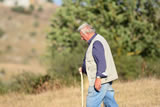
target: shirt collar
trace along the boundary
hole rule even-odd
[[[95,33],[88,41],[88,45],[90,45],[91,41],[94,39],[97,34]]]

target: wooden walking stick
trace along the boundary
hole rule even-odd
[[[80,72],[81,78],[81,99],[82,107],[84,107],[83,98],[83,76],[82,72]]]

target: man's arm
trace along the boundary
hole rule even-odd
[[[97,67],[97,71],[96,76],[99,77],[104,78],[108,76],[105,74],[106,68],[106,62],[105,57],[104,48],[101,42],[99,41],[95,41],[93,45],[93,47],[92,54],[96,63]]]
[[[106,66],[106,62],[105,57],[104,48],[101,42],[99,41],[95,41],[93,45],[92,55],[93,55],[95,61],[97,66],[97,70],[96,77],[97,77],[95,83],[95,87],[97,91],[99,91],[101,87],[101,78],[107,77],[106,73],[105,75]]]
[[[85,60],[86,58],[86,54],[83,60],[83,63],[81,67],[79,67],[79,72],[83,72],[82,73],[87,75],[86,68]]]

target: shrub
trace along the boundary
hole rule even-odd
[[[27,71],[22,72],[24,73],[18,75],[12,78],[14,79],[11,80],[2,82],[0,79],[0,94],[5,94],[9,92],[13,92],[26,93],[31,94],[43,92],[45,91],[53,88],[53,84],[54,82],[49,75],[39,75],[32,73],[31,73]]]
[[[7,93],[9,88],[8,89],[7,85],[0,80],[0,94],[6,94]]]
[[[121,78],[119,79],[126,80],[131,80],[138,79],[143,77],[144,78],[153,77],[160,78],[160,69],[159,71],[160,67],[159,65],[160,61],[159,58],[143,58],[140,56],[119,56],[121,57],[116,57],[115,60],[116,65],[119,77]]]
[[[149,58],[146,58],[148,59],[144,59],[143,64],[143,69],[142,76],[145,77],[155,77],[160,79],[160,68],[159,64],[160,62],[159,58],[153,58],[155,59],[151,58],[153,59]]]
[[[35,8],[34,5],[30,5],[29,7],[29,11],[32,11],[30,12],[34,11]]]
[[[42,12],[43,11],[43,7],[41,6],[38,7],[38,12]]]
[[[30,36],[33,37],[37,35],[37,33],[35,32],[30,32]]]
[[[13,81],[9,83],[8,88],[10,89],[7,89],[11,92],[20,92],[31,93],[35,93],[45,91],[52,88],[52,85],[49,85],[53,83],[50,79],[50,76],[48,75],[43,75],[45,76],[40,75],[32,74],[34,73],[25,72],[19,75],[15,76]]]
[[[142,66],[141,66],[143,61],[142,57],[138,56],[119,56],[121,57],[116,57],[115,60],[116,65],[118,73],[120,79],[125,80],[133,80],[139,78],[142,72]]]
[[[16,7],[12,7],[11,10],[18,13],[27,14],[31,14],[33,10],[31,9],[33,8],[28,9],[28,10],[21,6],[14,6]]]
[[[37,81],[40,76],[38,76],[32,73],[26,72],[23,73],[14,77],[15,81],[14,79],[13,82],[9,85],[11,85],[10,91],[21,92],[32,93],[33,91],[33,87]]]
[[[53,66],[48,70],[48,74],[50,75],[53,80],[56,79],[58,79],[60,83],[61,82],[63,84],[68,86],[73,85],[77,82],[79,82],[80,78],[80,75],[78,71],[78,67],[82,65],[81,64],[82,56],[80,54],[76,53],[66,53],[60,54],[62,53],[57,53],[57,54],[53,61],[50,62],[55,66]]]
[[[0,74],[4,74],[3,75],[6,73],[5,69],[1,69],[0,72]]]

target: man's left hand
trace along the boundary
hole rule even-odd
[[[100,91],[101,85],[101,79],[100,78],[96,78],[95,83],[95,89],[98,91]]]

